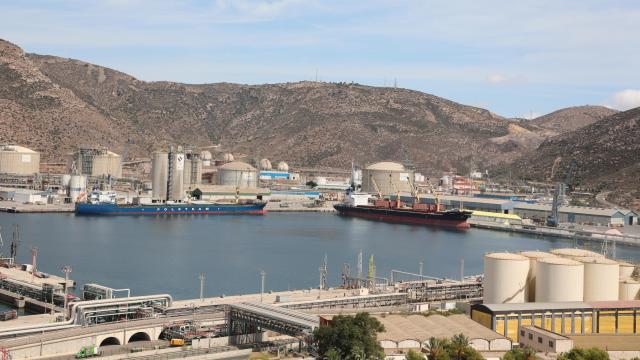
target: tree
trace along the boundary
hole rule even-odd
[[[339,359],[362,360],[374,360],[384,358],[384,354],[377,340],[377,333],[384,331],[384,326],[376,319],[372,317],[367,313],[359,313],[354,316],[346,316],[340,315],[333,318],[330,325],[317,328],[314,332],[314,337],[317,342],[319,353],[327,359],[331,356],[335,357],[337,354]]]
[[[450,352],[453,356],[455,360],[462,360],[465,354],[465,350],[469,347],[469,339],[465,335],[461,333],[453,336],[449,345]]]
[[[608,353],[596,347],[588,349],[583,349],[575,348],[566,353],[564,353],[557,357],[558,360],[610,360]]]
[[[425,346],[427,350],[427,356],[428,360],[448,360],[449,358],[447,353],[445,350],[448,344],[448,339],[440,339],[433,337],[431,337]]]
[[[334,348],[330,348],[325,354],[325,358],[328,360],[341,360],[341,356],[339,352]]]
[[[406,360],[425,360],[425,357],[420,353],[413,350],[409,350],[409,351],[405,357]]]
[[[524,347],[518,347],[514,348],[506,353],[500,360],[536,360],[540,359],[536,355],[536,353],[534,349],[528,346]]]

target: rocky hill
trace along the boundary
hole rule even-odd
[[[584,106],[580,106],[564,108],[540,117],[534,119],[529,122],[530,125],[550,131],[549,135],[556,135],[575,130],[603,119],[616,113],[618,111],[602,106],[597,106],[588,105]]]
[[[506,167],[512,171],[512,175],[526,179],[543,180],[549,177],[554,162],[558,161],[556,168],[565,170],[572,158],[576,163],[576,167],[574,184],[591,187],[596,191],[607,189],[613,190],[611,200],[625,206],[640,208],[640,107],[626,111],[614,114],[577,130],[560,135],[542,142],[536,151],[524,156]],[[555,172],[555,180],[561,178],[564,171],[560,170]]]

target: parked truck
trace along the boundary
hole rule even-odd
[[[101,355],[100,354],[100,351],[98,347],[94,346],[85,346],[81,348],[81,349],[75,356],[76,359],[83,359]]]

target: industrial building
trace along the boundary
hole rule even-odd
[[[385,331],[376,336],[386,355],[404,354],[411,350],[420,352],[431,337],[440,338],[450,338],[461,333],[468,337],[472,348],[478,351],[499,351],[503,352],[508,351],[512,348],[512,341],[502,335],[488,329],[470,319],[465,315],[452,315],[448,316],[438,315],[425,316],[421,315],[389,315],[375,317],[385,326]]]
[[[257,188],[258,174],[258,170],[249,164],[239,161],[232,161],[223,165],[218,168],[218,184],[220,185],[233,186],[241,188]]]
[[[199,154],[189,150],[185,150],[179,146],[175,148],[171,146],[168,151],[157,151],[153,153],[152,162],[152,197],[154,200],[167,201],[180,201],[184,199],[186,195],[186,191],[194,189],[201,183],[203,164]]]
[[[117,178],[122,177],[122,160],[121,156],[104,148],[80,148],[69,156],[69,168],[71,172],[80,175],[92,176],[97,177],[101,176]]]
[[[394,195],[399,192],[408,193],[412,193],[414,175],[412,170],[407,169],[403,164],[395,162],[378,162],[365,167],[362,172],[362,191],[375,194],[390,195]]]
[[[513,201],[504,199],[482,198],[464,196],[450,195],[439,195],[437,200],[433,194],[420,194],[420,203],[434,205],[439,201],[441,209],[445,210],[452,209],[462,209],[474,211],[480,211],[505,214],[513,214],[513,211],[515,203]],[[401,196],[401,201],[410,203],[414,201],[413,197],[404,195],[406,196]]]
[[[571,223],[593,225],[611,226],[634,225],[638,225],[638,213],[629,210],[568,206],[561,206],[559,209],[559,223]],[[519,217],[532,219],[538,222],[545,222],[547,217],[551,215],[552,205],[518,203],[512,208]]]
[[[33,175],[39,173],[40,161],[40,154],[37,152],[21,146],[13,145],[0,145],[0,173],[19,175]]]
[[[190,192],[192,198],[196,200],[211,201],[221,201],[250,200],[259,200],[268,201],[271,196],[271,192],[269,189],[259,188],[247,188],[245,187],[241,188],[233,186],[219,185],[204,185],[200,184],[195,189]]]
[[[519,341],[519,329],[523,326],[533,325],[561,335],[578,334],[640,334],[640,300],[625,301],[571,302],[550,302],[490,304],[480,304],[472,305],[471,312],[472,319],[490,329],[509,338],[515,342]]]

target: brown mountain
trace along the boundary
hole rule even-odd
[[[360,163],[384,159],[404,159],[407,155],[421,168],[447,169],[453,167],[464,169],[472,163],[481,164],[512,160],[528,147],[522,139],[494,141],[511,133],[512,122],[483,109],[463,105],[432,95],[404,89],[371,87],[355,84],[307,82],[250,86],[225,83],[194,85],[166,82],[144,82],[117,71],[75,60],[24,53],[16,45],[1,41],[0,76],[2,83],[0,113],[3,120],[0,130],[0,141],[15,142],[41,150],[44,157],[54,159],[78,145],[99,144],[121,152],[128,137],[135,143],[130,150],[131,155],[148,156],[151,150],[170,143],[204,146],[220,142],[229,151],[288,161],[297,166],[345,166],[353,160]]]
[[[591,187],[598,191],[606,189],[613,190],[611,199],[619,204],[636,208],[640,208],[640,140],[640,107],[623,112],[620,112],[610,116],[574,131],[563,134],[545,141],[535,151],[512,163],[508,167],[516,177],[527,179],[543,180],[549,177],[553,164],[557,161],[555,176],[556,181],[561,178],[571,159],[576,160],[576,167],[574,184]]]
[[[587,105],[583,106],[569,107],[538,117],[528,122],[532,125],[549,131],[553,134],[560,134],[578,129],[603,119],[616,113],[618,111],[602,106],[598,106]]]

